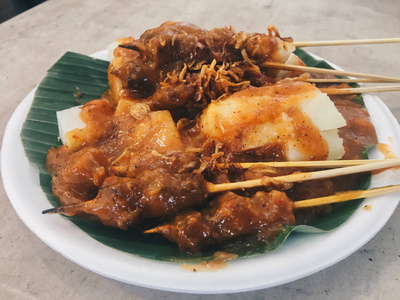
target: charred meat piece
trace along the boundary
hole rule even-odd
[[[153,61],[161,66],[166,65],[176,60],[190,61],[195,58],[204,59],[207,53],[202,53],[204,48],[204,39],[207,33],[207,31],[189,23],[183,22],[173,22],[169,21],[156,28],[145,31],[137,42],[142,45],[143,50],[143,55],[149,60]]]
[[[270,82],[269,77],[275,78],[278,71],[264,69],[259,66],[262,62],[267,61],[285,62],[294,50],[290,39],[281,38],[276,28],[270,27],[267,34],[236,32],[232,27],[215,28],[209,31],[189,23],[177,22],[166,22],[159,27],[148,30],[138,39],[124,39],[117,51],[109,69],[109,78],[113,105],[123,98],[141,99],[153,109],[167,109],[172,111],[178,107],[184,107],[193,117],[210,102],[224,95],[239,91],[250,86],[263,86]]]
[[[111,172],[111,166],[106,158],[101,151],[96,148],[88,147],[74,153],[69,153],[68,149],[64,147],[50,149],[47,159],[47,164],[53,176],[52,181],[52,192],[60,201],[64,205],[86,201],[94,197],[105,179]]]
[[[106,178],[97,195],[93,200],[65,206],[42,212],[45,213],[60,213],[65,215],[72,216],[78,213],[84,213],[98,218],[104,225],[119,228],[125,230],[135,225],[141,220],[163,216],[172,215],[184,210],[203,205],[206,200],[202,176],[196,173],[190,174],[171,174],[162,169],[144,171],[136,178],[131,178],[111,176]]]
[[[268,193],[259,191],[251,198],[243,197],[231,192],[226,193],[213,200],[208,208],[200,212],[196,211],[179,215],[170,223],[162,225],[148,231],[148,233],[160,233],[168,239],[178,245],[180,250],[195,253],[199,252],[210,245],[219,244],[241,237],[248,235],[256,235],[261,241],[267,241],[274,237],[282,231],[284,225],[293,225],[295,221],[292,211],[292,203],[285,193],[274,190]]]

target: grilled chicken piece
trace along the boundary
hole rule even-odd
[[[261,69],[260,64],[265,61],[286,62],[295,48],[291,42],[292,38],[281,38],[276,28],[272,26],[268,26],[268,34],[237,32],[231,27],[215,28],[208,31],[189,23],[179,22],[165,22],[161,26],[145,31],[139,39],[128,38],[119,40],[113,45],[118,47],[109,49],[113,52],[113,58],[108,71],[108,75],[113,107],[123,98],[139,99],[154,109],[167,109],[175,113],[178,108],[187,110],[193,117],[212,100],[217,99],[223,95],[238,91],[249,86],[262,86],[268,84],[271,78],[276,78],[280,70],[265,68]]]
[[[131,178],[111,176],[106,178],[97,195],[93,200],[82,202],[44,211],[43,213],[60,213],[68,216],[72,216],[78,213],[83,213],[97,217],[104,225],[121,229],[126,230],[136,224],[141,220],[163,216],[172,215],[184,210],[203,205],[206,201],[205,192],[201,175],[197,173],[187,174],[172,174],[167,172],[163,169],[156,169],[143,171],[137,178]]]
[[[179,215],[170,223],[162,225],[147,231],[147,233],[159,233],[174,243],[178,244],[180,250],[193,253],[197,253],[210,245],[219,244],[241,237],[248,235],[256,235],[261,241],[267,241],[273,238],[282,231],[284,225],[293,225],[295,220],[292,210],[292,203],[285,193],[275,190],[268,192],[258,192],[251,198],[240,196],[232,192],[228,192],[220,196],[213,200],[208,208],[201,211],[193,211]]]
[[[102,184],[105,178],[112,173],[111,166],[107,159],[99,149],[91,147],[84,148],[77,152],[71,154],[67,148],[61,147],[56,149],[50,148],[47,158],[47,165],[52,174],[52,194],[57,197],[63,205],[77,203],[91,199],[96,195],[99,188]]]

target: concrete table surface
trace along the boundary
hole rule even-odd
[[[128,36],[138,37],[145,30],[159,25],[166,20],[189,21],[207,29],[229,25],[233,25],[236,29],[251,32],[265,32],[268,24],[274,24],[280,31],[282,36],[290,36],[297,40],[317,40],[396,37],[400,36],[400,1],[347,1],[343,0],[331,1],[230,1],[212,0],[202,1],[176,0],[164,1],[50,0],[0,25],[0,141],[8,120],[19,103],[44,77],[48,68],[68,50],[85,54],[90,54],[103,49],[116,38]],[[398,207],[387,224],[372,240],[346,259],[311,276],[280,286],[251,292],[223,295],[191,295],[159,291],[125,284],[95,274],[69,261],[48,247],[40,240],[21,222],[9,201],[2,185],[0,187],[0,299],[326,299],[398,299],[400,294],[400,229],[400,211]],[[308,50],[340,66],[346,70],[400,77],[400,44],[333,47],[315,47]],[[399,121],[400,119],[400,92],[392,92],[379,95]]]

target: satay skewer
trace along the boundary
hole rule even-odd
[[[311,73],[332,74],[330,75],[346,76],[351,77],[364,78],[378,80],[383,80],[386,82],[393,82],[397,83],[400,82],[400,78],[398,77],[383,76],[379,75],[363,73],[351,72],[339,70],[321,68],[304,66],[292,65],[288,65],[283,63],[269,62],[264,62],[259,65],[262,67],[266,67],[280,69],[298,71]]]
[[[209,194],[233,190],[251,188],[270,184],[272,182],[302,182],[302,181],[336,177],[351,174],[366,172],[393,167],[400,166],[400,159],[394,159],[392,160],[387,160],[380,162],[375,162],[368,164],[325,170],[321,171],[309,172],[295,173],[288,175],[273,177],[265,177],[258,179],[237,182],[216,184],[207,182],[206,187],[207,191]]]
[[[368,190],[359,190],[340,192],[330,196],[315,198],[305,200],[295,201],[293,203],[293,208],[294,210],[298,209],[318,206],[349,201],[353,200],[382,195],[394,192],[400,192],[400,185],[393,185],[390,186],[375,188]],[[156,227],[145,231],[144,233],[158,233],[160,228]]]
[[[400,91],[400,85],[396,85],[392,86],[377,86],[371,87],[351,88],[320,88],[321,92],[325,93],[329,95],[353,94],[368,93],[386,92],[395,91]]]
[[[387,83],[387,81],[383,80],[376,79],[358,78],[310,78],[304,81],[306,81],[312,83]]]
[[[231,167],[235,167],[246,169],[253,167],[302,167],[325,168],[333,168],[350,166],[361,165],[380,162],[395,161],[399,161],[399,159],[361,159],[357,160],[334,160],[312,161],[296,161],[274,162],[255,162],[233,163],[220,163],[215,166],[220,169],[226,169]]]
[[[378,39],[366,39],[344,40],[340,40],[318,41],[296,41],[292,43],[295,47],[303,47],[324,46],[334,46],[355,45],[375,44],[394,43],[400,43],[400,38],[382,38]]]
[[[296,201],[293,204],[293,209],[297,209],[317,206],[335,203],[338,203],[353,200],[369,197],[383,195],[388,193],[400,191],[400,185],[390,185],[392,186],[381,187],[368,190],[355,190],[351,191],[339,192],[333,195],[317,198],[310,199],[306,200]]]

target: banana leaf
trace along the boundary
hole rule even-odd
[[[46,168],[46,156],[49,148],[61,146],[58,134],[56,112],[73,106],[86,103],[91,100],[97,99],[108,89],[107,70],[109,62],[70,52],[60,58],[50,70],[38,87],[32,105],[24,123],[20,136],[28,159],[37,167],[40,179],[40,184],[51,206],[60,206],[59,201],[51,194],[51,177]],[[199,255],[193,255],[179,252],[176,245],[157,235],[145,235],[137,231],[124,231],[106,227],[100,224],[76,217],[65,217],[93,238],[106,245],[125,252],[151,259],[167,261],[189,261],[210,259],[213,249]],[[357,200],[333,206],[332,213],[319,219],[313,226],[294,226],[286,227],[282,232],[272,243],[252,250],[251,254],[264,253],[279,248],[292,232],[302,232],[296,234],[308,234],[334,229],[343,224],[351,216],[358,206],[361,200]],[[316,67],[333,68],[324,61],[316,60],[304,51],[299,49],[295,52],[307,65]],[[357,188],[367,188],[369,184],[369,178],[360,183]],[[249,252],[239,253],[243,256],[248,256]]]

